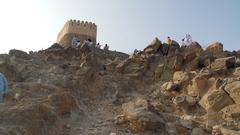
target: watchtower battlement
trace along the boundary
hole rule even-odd
[[[57,38],[57,42],[64,47],[68,47],[71,46],[73,38],[78,38],[82,43],[85,40],[90,40],[95,43],[96,43],[97,33],[97,25],[95,23],[84,21],[74,20],[70,20],[66,22],[62,29],[59,33]]]

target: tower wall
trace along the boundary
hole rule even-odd
[[[95,23],[89,22],[79,21],[73,20],[69,20],[71,21],[66,22],[64,26],[60,32],[59,33],[57,38],[57,42],[62,46],[64,47],[68,47],[71,46],[73,36],[79,38],[81,42],[85,40],[91,39],[94,43],[96,43],[97,33],[97,27]]]

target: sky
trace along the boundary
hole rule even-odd
[[[66,21],[72,19],[88,21],[96,23],[98,27],[97,40],[101,44],[109,44],[111,50],[121,51],[127,53],[131,52],[135,49],[144,49],[156,36],[163,42],[168,35],[179,43],[186,33],[192,34],[193,40],[198,42],[205,47],[217,41],[223,42],[225,50],[240,50],[240,0],[0,0],[0,53],[7,53],[11,49],[17,49],[25,51],[35,51],[48,48],[56,41],[58,32],[60,31]]]

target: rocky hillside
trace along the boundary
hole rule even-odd
[[[45,50],[27,53],[19,50],[12,50],[7,54],[0,54],[0,71],[6,76],[9,81],[9,92],[5,103],[0,104],[0,135],[212,135],[240,135],[240,52],[235,52],[223,51],[223,45],[217,42],[204,49],[196,42],[187,47],[180,47],[176,41],[170,46],[156,39],[141,52],[130,56],[126,54],[114,51],[105,51],[100,49],[87,47],[86,43],[77,49],[71,48],[64,49],[60,45],[56,44]]]

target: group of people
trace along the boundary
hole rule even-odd
[[[181,41],[182,43],[182,47],[186,47],[192,44],[193,40],[192,42],[192,38],[190,34],[186,34],[184,38],[183,37]],[[168,36],[166,42],[168,45],[172,45],[173,41],[171,38],[171,37]]]
[[[101,43],[97,43],[95,47],[99,49],[101,49],[102,45],[99,44]],[[105,50],[109,50],[109,47],[106,43],[105,46],[102,48]]]
[[[79,47],[81,44],[81,42],[79,38],[77,37],[73,37],[72,39],[72,43],[71,43],[73,48],[79,48]],[[90,39],[86,39],[88,40],[85,40],[82,42],[88,44],[86,45],[93,46],[94,45],[93,41]]]
[[[192,38],[190,34],[186,34],[184,38],[182,40],[182,46],[185,47],[186,47],[192,44],[193,40],[192,42]]]
[[[182,44],[181,42],[182,46],[182,47],[186,48],[187,46],[191,45],[193,41],[192,42],[192,38],[190,34],[186,34],[184,38],[181,39]],[[171,45],[173,45],[173,41],[169,35],[166,40],[166,44]],[[135,49],[134,50],[133,54],[137,54],[142,51]]]
[[[83,44],[86,44],[90,47],[94,47],[100,49],[101,49],[102,45],[99,44],[101,43],[94,44],[92,40],[90,39],[86,40],[85,41],[84,39]],[[81,42],[79,38],[75,37],[73,37],[72,42],[72,47],[75,48],[79,48],[79,47],[81,44]],[[109,47],[106,43],[105,46],[102,48],[105,50],[109,50]]]

